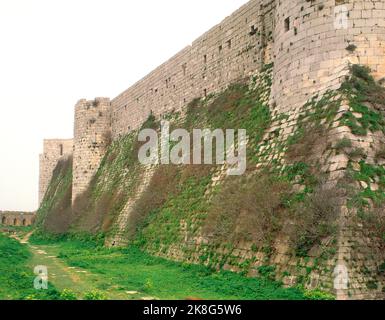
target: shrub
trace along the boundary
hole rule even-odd
[[[352,146],[352,142],[349,138],[345,137],[341,139],[336,143],[335,148],[336,149],[339,151],[343,150],[347,148],[351,148]]]
[[[321,244],[322,240],[334,235],[337,230],[337,217],[339,212],[338,199],[339,191],[335,188],[328,189],[321,183],[315,190],[314,192],[306,197],[303,202],[298,203],[293,210],[294,216],[294,229],[291,235],[291,240],[296,253],[299,256],[307,256],[310,249],[317,245]]]
[[[380,160],[381,159],[385,159],[385,146],[382,146],[381,150],[378,151],[375,156],[376,161]]]
[[[270,280],[274,281],[276,276],[276,267],[274,266],[262,266],[257,269],[259,274],[264,278],[266,278]]]
[[[366,157],[366,153],[364,149],[362,148],[356,148],[354,149],[348,153],[349,156],[354,159],[355,158],[364,158]]]
[[[311,291],[306,291],[304,294],[305,297],[310,300],[334,300],[336,299],[335,296],[329,293],[319,290],[309,290]]]
[[[385,260],[379,267],[378,271],[380,272],[378,273],[385,274]]]
[[[368,281],[366,284],[367,288],[370,290],[377,290],[378,288],[378,283],[374,281]]]
[[[64,289],[60,294],[60,300],[77,300],[77,298],[76,293],[69,289]]]
[[[84,300],[107,300],[107,296],[103,293],[99,291],[95,290],[92,291],[88,292],[87,291],[84,295]]]
[[[212,237],[217,241],[254,240],[259,246],[269,242],[282,227],[282,221],[281,217],[285,209],[284,204],[285,199],[290,192],[290,185],[282,179],[278,179],[267,173],[262,173],[248,177],[244,176],[240,177],[229,177],[224,183],[219,193],[213,197],[204,228],[204,233]]]
[[[385,205],[383,204],[378,204],[371,210],[366,214],[364,219],[363,220],[364,224],[368,229],[369,231],[373,233],[374,236],[382,240],[383,245],[385,245]]]
[[[383,115],[379,111],[383,111],[385,108],[385,89],[375,81],[371,74],[371,70],[367,67],[359,65],[353,65],[351,68],[351,76],[343,83],[342,88],[343,92],[349,96],[349,104],[352,110],[345,113],[341,119],[340,124],[349,126],[353,134],[365,136],[368,130],[373,132],[382,130],[384,133],[385,127],[385,121]],[[362,117],[356,118],[352,112],[360,113]]]
[[[315,127],[310,124],[300,124],[300,126],[295,137],[290,139],[288,148],[286,152],[286,158],[289,163],[312,163],[318,161],[318,155],[328,148],[328,141],[327,137],[326,130],[323,126],[315,126]]]

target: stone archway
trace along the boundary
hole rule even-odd
[[[14,226],[17,226],[18,221],[17,218],[14,218],[13,223]]]
[[[5,216],[3,216],[1,220],[1,222],[4,226],[5,225],[7,221]]]
[[[22,220],[22,225],[25,226],[27,225],[27,222],[25,218]]]

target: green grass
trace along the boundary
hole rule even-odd
[[[59,296],[57,291],[49,284],[49,290],[39,291],[34,289],[33,283],[35,276],[32,268],[29,263],[31,258],[31,254],[26,246],[21,244],[15,240],[0,234],[0,284],[0,300],[19,300],[34,299],[45,300],[58,299]]]
[[[98,276],[100,283],[104,284],[106,288],[113,286],[122,291],[138,291],[143,296],[151,296],[160,299],[185,299],[190,296],[205,299],[215,299],[226,300],[230,299],[261,300],[277,299],[298,300],[307,299],[308,294],[297,288],[283,288],[280,283],[264,278],[248,278],[241,275],[225,271],[217,272],[204,266],[184,264],[170,261],[160,258],[151,256],[134,247],[122,249],[108,249],[93,243],[76,240],[47,241],[46,244],[54,243],[58,256],[70,266],[86,270]],[[41,241],[36,243],[45,243]]]

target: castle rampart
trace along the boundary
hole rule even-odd
[[[276,26],[274,33],[274,72],[272,92],[272,99],[282,113],[299,106],[316,93],[338,88],[349,70],[349,63],[368,65],[378,79],[385,76],[385,1],[381,0],[368,1],[356,0],[315,0],[311,1],[298,0],[294,1],[278,1],[275,14]]]
[[[256,75],[267,64],[273,63],[270,103],[273,118],[278,119],[283,115],[288,119],[279,132],[274,124],[266,133],[266,143],[273,141],[269,138],[273,133],[283,140],[293,133],[300,109],[307,100],[318,93],[323,93],[329,89],[337,89],[348,74],[350,64],[362,64],[370,67],[376,79],[385,78],[385,0],[251,0],[227,18],[114,99],[98,98],[92,101],[80,100],[75,106],[75,119],[74,140],[45,140],[44,152],[40,157],[40,177],[39,200],[42,200],[57,162],[63,155],[73,153],[73,171],[72,202],[86,190],[97,170],[110,142],[114,141],[140,127],[151,113],[158,117],[168,112],[181,110],[195,98],[222,91],[230,84]],[[325,165],[327,172],[342,171],[344,156],[339,154]],[[124,214],[122,218],[123,233],[128,214]],[[352,281],[363,282],[352,273]],[[127,213],[132,203],[128,201],[125,209]]]
[[[107,98],[99,98],[94,101],[80,100],[75,108],[73,183],[73,199],[86,189],[97,169],[110,139],[115,140],[133,130],[138,129],[150,113],[159,116],[167,112],[180,110],[194,98],[203,96],[220,91],[232,83],[249,77],[268,63],[274,62],[271,104],[280,114],[296,109],[315,93],[337,88],[347,73],[349,63],[358,63],[370,66],[377,78],[385,77],[385,0],[366,1],[360,0],[303,0],[287,1],[265,0],[252,0],[214,27],[148,75],[111,101]],[[40,178],[39,201],[43,197],[57,161],[63,154],[72,152],[72,140],[46,140],[45,150],[40,160]]]
[[[39,167],[40,165],[39,176],[39,205],[41,202],[45,194],[49,184],[52,177],[53,172],[60,158],[67,155],[72,154],[73,150],[73,139],[45,139],[44,142],[43,152],[40,156],[40,160]]]
[[[146,119],[151,111],[156,115],[175,110],[179,110],[196,97],[201,97],[221,90],[234,82],[248,77],[265,64],[272,61],[271,53],[273,37],[275,0],[252,0],[222,22],[203,35],[168,61],[159,67],[116,98],[112,100],[112,134],[114,139],[131,131],[138,128]]]
[[[366,1],[360,0],[303,0],[287,1],[265,0],[252,0],[214,27],[166,62],[111,101],[107,98],[99,98],[94,101],[80,100],[75,108],[73,183],[73,200],[86,189],[96,171],[110,139],[115,140],[133,130],[138,129],[150,113],[159,116],[167,112],[180,110],[194,98],[203,96],[220,91],[232,83],[249,77],[257,72],[266,64],[274,62],[271,104],[280,113],[296,109],[315,93],[338,87],[348,71],[348,63],[358,63],[370,66],[377,78],[385,77],[385,0]],[[42,200],[57,161],[63,153],[72,153],[72,140],[46,140],[45,150],[40,160],[40,178],[39,201]]]
[[[27,212],[12,212],[0,211],[0,225],[3,226],[29,226],[33,224],[35,220],[35,213]]]
[[[104,154],[111,138],[111,127],[110,100],[107,98],[96,98],[94,101],[80,100],[75,107],[74,145],[73,162],[73,177],[72,200],[74,201],[79,194],[86,190],[93,176],[96,172],[99,166],[100,161]]]

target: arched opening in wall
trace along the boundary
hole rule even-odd
[[[63,156],[63,144],[60,144],[59,147],[60,156]]]
[[[6,218],[7,217],[3,216],[1,222],[4,226],[6,223]]]
[[[26,219],[23,219],[22,221],[22,225],[25,226],[26,226]]]
[[[17,226],[17,221],[16,217],[13,221],[13,225],[16,226]]]

